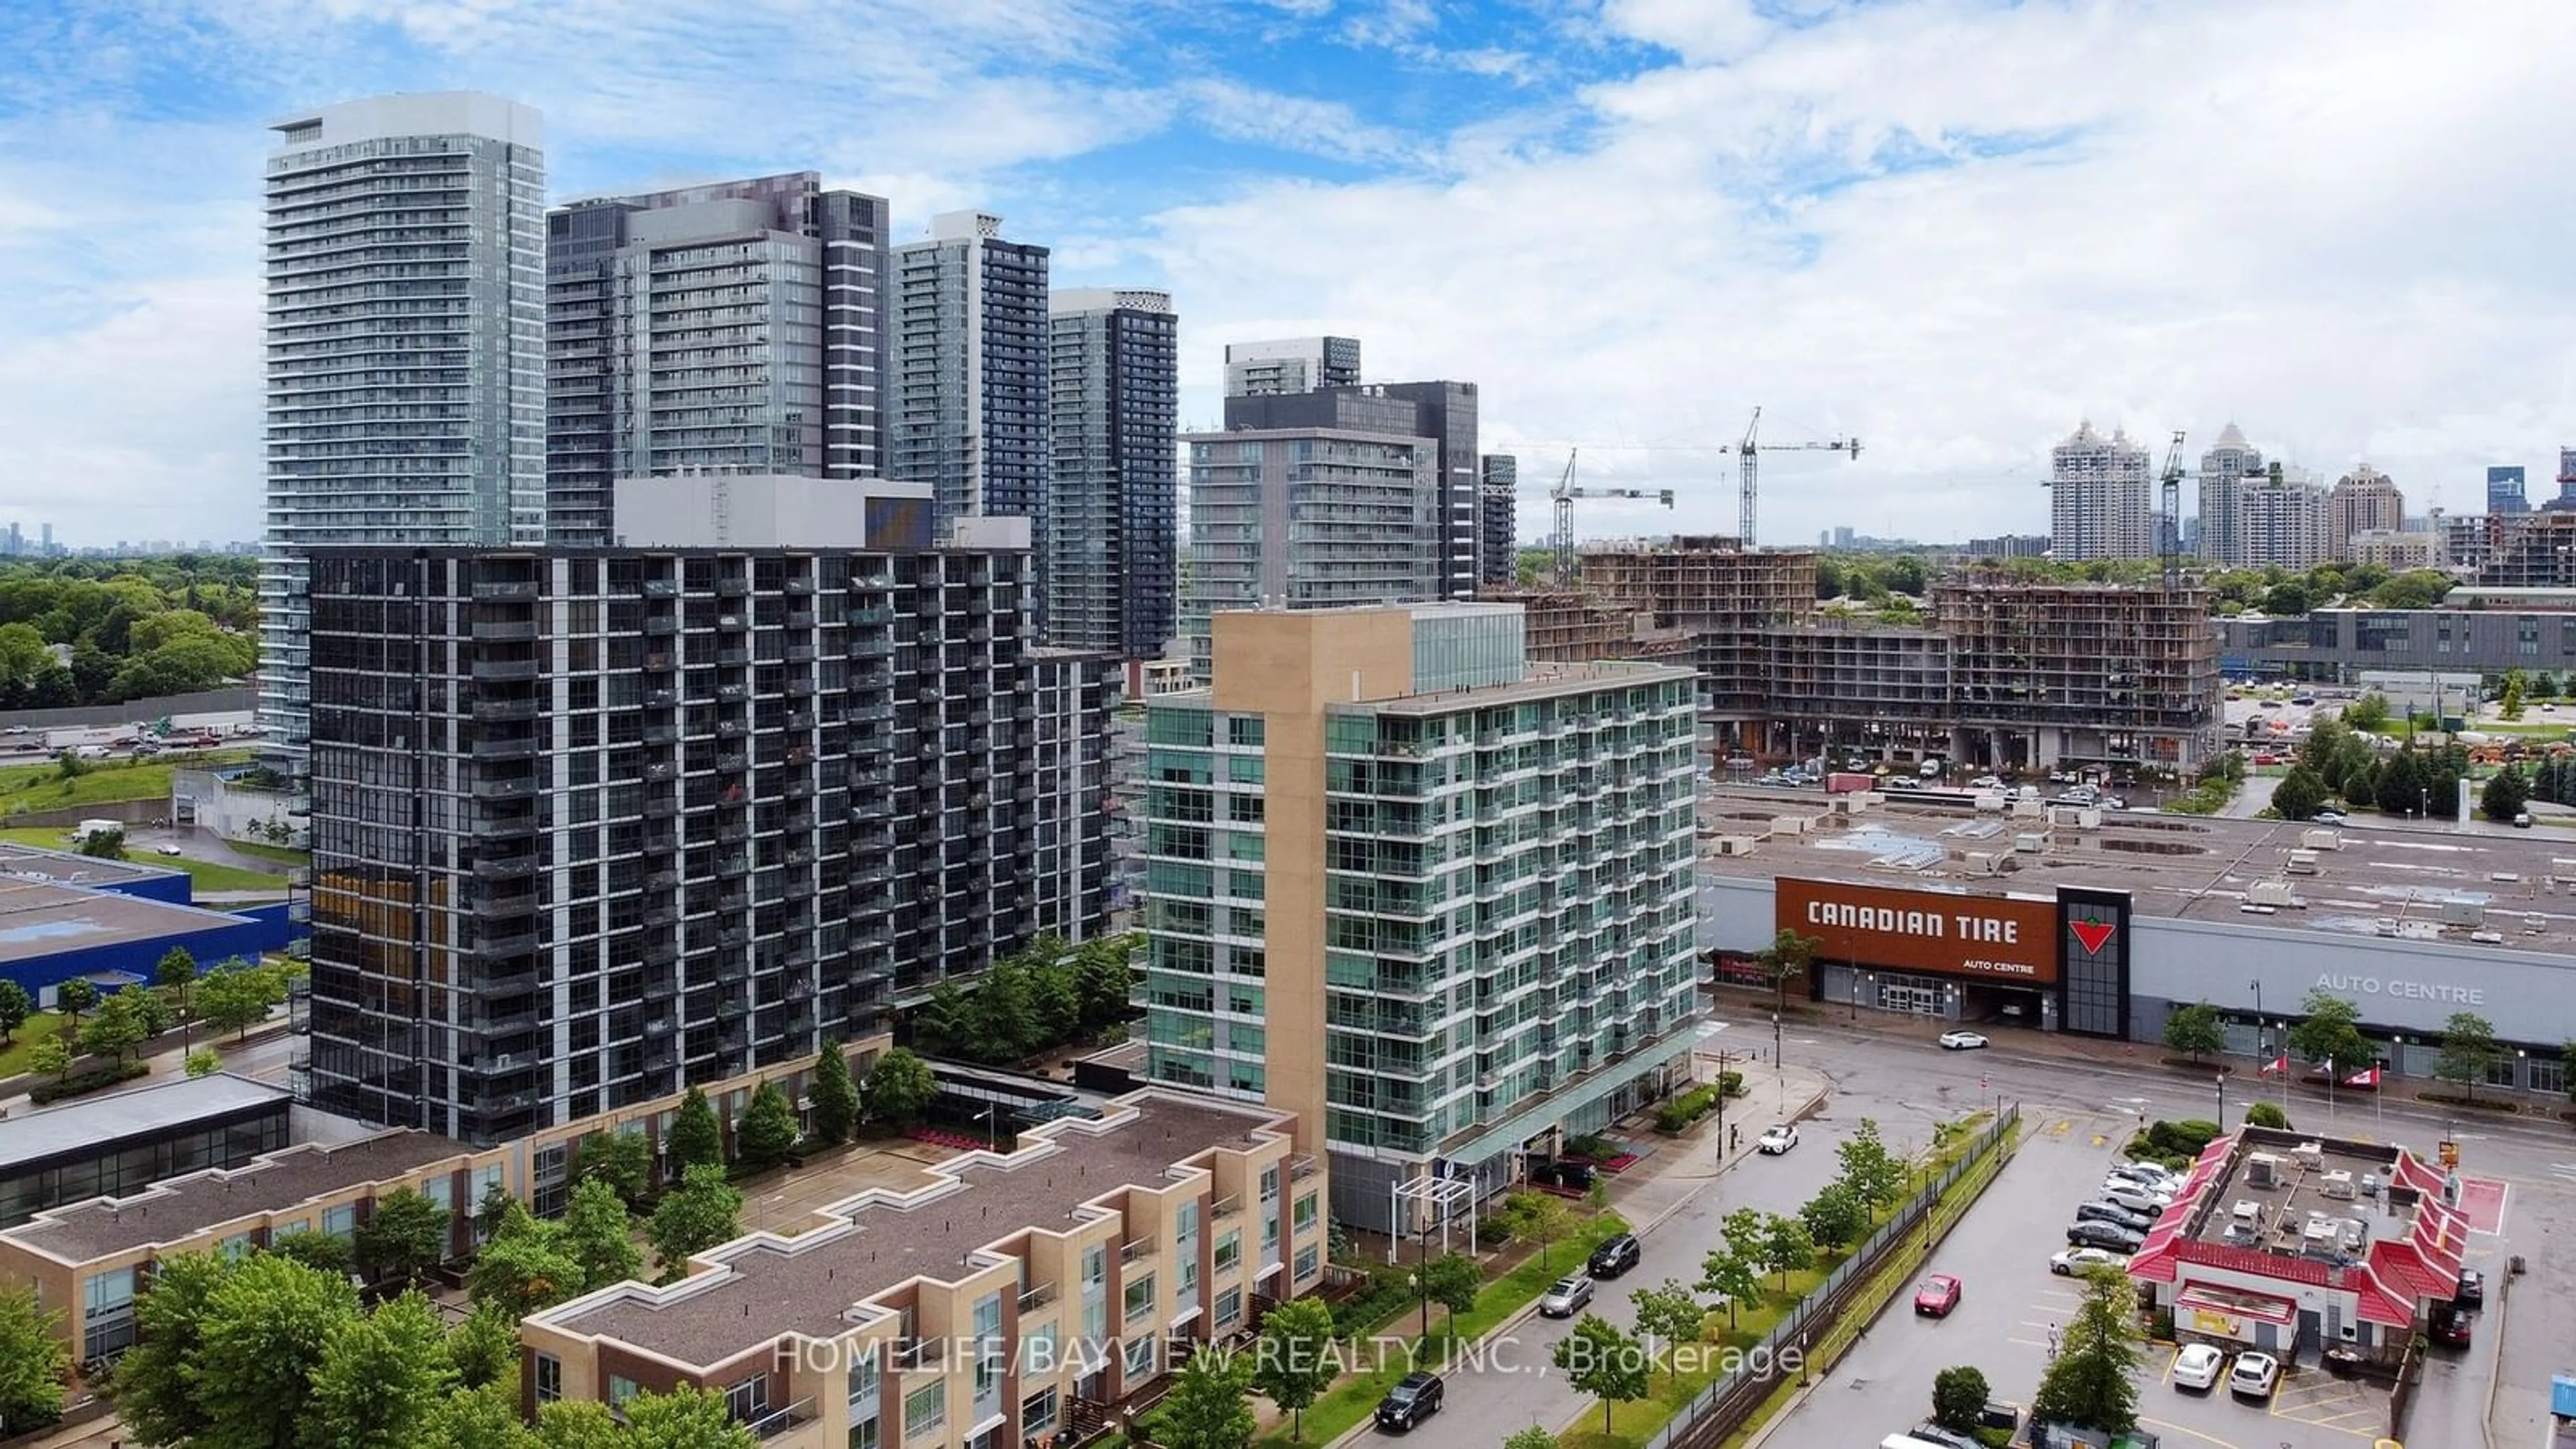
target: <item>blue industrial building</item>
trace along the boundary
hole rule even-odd
[[[265,952],[280,950],[307,930],[299,909],[288,900],[229,910],[201,909],[192,903],[193,880],[184,872],[137,862],[109,860],[0,842],[0,979],[14,980],[47,1007],[60,983],[81,976],[108,988],[130,981],[150,981],[159,960],[174,947],[184,947],[204,967],[234,957],[256,960]]]

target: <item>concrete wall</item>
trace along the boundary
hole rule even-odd
[[[39,728],[92,728],[153,721],[167,714],[178,718],[174,722],[185,722],[185,716],[207,714],[242,714],[255,707],[256,690],[245,686],[198,692],[184,695],[132,700],[115,704],[8,712],[5,722]]]
[[[271,821],[281,821],[294,829],[294,846],[309,846],[309,819],[287,814],[299,801],[288,792],[248,789],[230,784],[212,770],[179,770],[173,775],[173,800],[155,806],[154,815],[168,815],[173,821],[193,821],[193,829],[231,839],[245,839],[263,843],[274,843],[254,829]]]

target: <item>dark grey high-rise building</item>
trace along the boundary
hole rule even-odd
[[[880,197],[823,189],[818,173],[802,172],[576,203],[547,215],[549,540],[570,547],[610,543],[609,500],[613,480],[705,469],[847,478],[878,475],[883,465],[882,375],[888,283],[887,202]]]
[[[1225,351],[1227,397],[1307,392],[1328,387],[1357,385],[1362,379],[1360,340],[1354,338],[1323,336],[1227,344]]]
[[[823,1035],[854,1036],[1043,932],[1094,935],[1107,921],[1106,737],[1117,666],[1104,656],[1031,648],[1026,549],[927,549],[927,500],[868,504],[871,548],[327,551],[314,561],[314,929],[309,1070],[314,1103],[364,1120],[425,1127],[483,1143],[812,1051]]]
[[[1053,465],[1047,509],[1045,632],[1051,644],[1137,660],[1159,657],[1176,633],[1177,466],[1177,320],[1167,293],[1135,289],[1061,289],[1050,295]]]
[[[898,299],[892,477],[933,485],[940,521],[969,514],[1031,518],[1044,557],[1045,484],[1052,466],[1047,248],[1001,240],[1001,217],[958,211],[933,218],[930,239],[896,247]]]
[[[1517,581],[1518,548],[1516,526],[1517,458],[1512,455],[1485,455],[1481,461],[1478,516],[1477,560],[1479,584],[1491,586],[1509,586]]]
[[[1473,383],[1439,381],[1351,386],[1231,395],[1223,400],[1226,429],[1325,428],[1430,440],[1437,452],[1438,561],[1438,598],[1473,598],[1476,589],[1480,505],[1477,386]]]

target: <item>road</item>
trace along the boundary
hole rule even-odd
[[[1834,1066],[1837,1117],[1893,1116],[1905,1100],[1971,1095],[1980,1070],[2023,1106],[2033,1130],[2018,1158],[1938,1252],[1930,1270],[1956,1273],[1966,1284],[1960,1310],[1948,1321],[1915,1321],[1905,1295],[1826,1382],[1763,1441],[1767,1449],[1840,1449],[1904,1429],[1927,1413],[1932,1374],[1955,1363],[1973,1363],[1986,1371],[1998,1397],[2027,1402],[2045,1358],[2049,1330],[2073,1304],[2072,1285],[2045,1270],[2072,1204],[2089,1195],[2120,1139],[2139,1117],[2208,1116],[2216,1089],[2125,1059],[2084,1062],[1989,1054],[1947,1057],[1911,1041],[1819,1029]],[[2410,1420],[2409,1442],[2471,1449],[2482,1443],[2488,1385],[2497,1383],[2496,1445],[2538,1444],[2556,1353],[2576,1338],[2576,1268],[2542,1249],[2576,1231],[2576,1145],[2562,1128],[2502,1121],[2459,1132],[2467,1172],[2512,1182],[2500,1235],[2473,1235],[2468,1260],[2501,1280],[2509,1254],[2523,1253],[2530,1271],[2501,1308],[2491,1308],[2470,1351],[2432,1358]],[[2381,1411],[2334,1383],[2308,1375],[2270,1409],[2179,1395],[2160,1383],[2166,1360],[2156,1356],[2143,1395],[2149,1419],[2179,1449],[2367,1448],[2372,1436],[2355,1434]],[[2361,1138],[2429,1146],[2452,1127],[2435,1113],[2346,1102],[2330,1122],[2312,1100],[2292,1104],[2300,1124]],[[2231,1093],[2231,1117],[2244,1103]]]
[[[2254,819],[2269,807],[2279,781],[2278,776],[2250,775],[2242,783],[2235,796],[2219,813],[2224,818]]]

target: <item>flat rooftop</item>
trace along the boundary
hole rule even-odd
[[[559,1330],[610,1339],[686,1364],[708,1368],[770,1345],[789,1331],[824,1339],[846,1330],[845,1309],[921,1276],[952,1282],[974,1252],[1038,1226],[1061,1230],[1079,1207],[1130,1186],[1163,1186],[1175,1165],[1219,1146],[1250,1148],[1275,1133],[1270,1112],[1153,1094],[1125,1104],[1105,1128],[1086,1122],[1051,1124],[1004,1161],[977,1154],[929,1169],[940,1181],[905,1201],[864,1194],[818,1215],[837,1220],[784,1240],[745,1239],[712,1251],[723,1265],[661,1290],[638,1284],[537,1316]]]
[[[1463,710],[1557,698],[1589,691],[1697,679],[1697,670],[1682,666],[1629,661],[1558,664],[1532,661],[1522,679],[1502,683],[1431,692],[1392,699],[1364,701],[1335,707],[1398,715],[1439,716]]]
[[[219,912],[18,875],[0,874],[0,964],[139,940],[152,940],[237,923],[241,918]]]
[[[0,874],[60,884],[105,888],[180,874],[177,870],[147,863],[86,856],[70,850],[55,850],[0,839]]]
[[[2361,1255],[2371,1241],[2408,1236],[2413,1224],[2417,1197],[2412,1189],[2390,1194],[2400,1149],[2333,1139],[2301,1138],[2293,1134],[2265,1134],[2265,1141],[2248,1131],[2200,1195],[2188,1235],[2194,1241],[2328,1262]]]
[[[0,1176],[22,1165],[77,1153],[113,1151],[118,1142],[185,1128],[248,1109],[291,1103],[292,1091],[224,1072],[200,1078],[167,1081],[0,1119]]]
[[[2156,917],[2466,944],[2483,933],[2490,948],[2564,954],[2576,951],[2576,890],[2559,891],[2551,880],[2557,859],[2576,861],[2576,841],[2537,831],[2452,833],[2441,829],[2312,826],[2307,823],[2104,811],[2095,830],[2028,817],[1976,813],[1967,796],[1897,791],[1856,817],[1836,814],[1822,791],[1719,784],[1703,788],[1699,804],[1703,876],[1770,880],[1781,875],[1994,892],[2051,893],[2060,885],[2130,891],[2136,912]],[[1777,815],[1809,818],[1809,833],[1758,838],[1748,854],[1717,855],[1714,837],[1764,837]],[[2293,874],[2291,855],[2317,829],[2335,838],[2336,848],[2320,849]],[[2011,864],[2000,875],[1972,872],[1966,856],[1987,853]],[[2045,832],[2044,849],[2030,854],[2016,849],[2017,835]],[[2266,885],[2289,896],[2267,910],[2254,897]]]
[[[401,1129],[337,1146],[291,1146],[233,1170],[213,1169],[166,1181],[123,1199],[98,1199],[40,1212],[35,1219],[0,1234],[22,1246],[68,1262],[80,1263],[143,1247],[180,1243],[218,1225],[256,1214],[286,1211],[325,1195],[404,1174],[468,1151],[461,1143],[433,1134]]]

